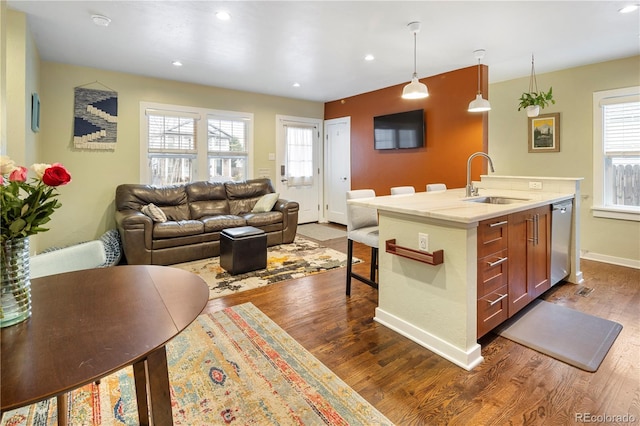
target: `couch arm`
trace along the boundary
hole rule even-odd
[[[121,239],[124,253],[128,264],[151,264],[152,242],[152,235],[153,223],[152,219],[140,212],[135,210],[120,210],[115,212],[115,220]]]
[[[296,237],[298,218],[299,206],[298,202],[282,199],[278,199],[272,210],[275,211],[279,211],[283,213],[283,243],[292,243]]]

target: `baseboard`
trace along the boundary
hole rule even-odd
[[[640,260],[623,258],[601,254],[591,252],[581,251],[581,259],[591,260],[605,263],[628,267],[638,269],[640,269]]]
[[[429,350],[459,366],[469,371],[484,361],[484,359],[481,354],[481,348],[479,344],[472,345],[471,349],[466,351],[454,346],[438,337],[418,328],[394,315],[383,310],[378,307],[375,311],[375,321],[391,329],[415,342]]]

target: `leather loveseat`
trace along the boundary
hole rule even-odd
[[[125,257],[128,264],[144,264],[167,265],[216,256],[220,255],[220,234],[223,229],[244,226],[253,226],[266,232],[268,246],[293,242],[296,234],[299,205],[296,201],[277,199],[270,211],[252,212],[257,203],[265,196],[275,198],[274,189],[269,179],[253,179],[248,181],[219,183],[199,182],[159,187],[137,184],[125,184],[117,186],[115,201],[115,219],[121,238]],[[154,219],[142,211],[144,206],[152,206],[162,218]]]

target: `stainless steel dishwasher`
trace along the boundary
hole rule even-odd
[[[569,256],[571,235],[573,199],[562,201],[552,204],[551,241],[551,285],[553,286],[568,276],[570,271],[570,258]]]

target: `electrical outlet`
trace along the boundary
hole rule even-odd
[[[429,250],[429,234],[419,233],[418,246],[419,250],[422,251],[428,252]]]
[[[541,190],[542,188],[542,182],[538,181],[530,181],[529,184],[529,189],[536,189]]]

